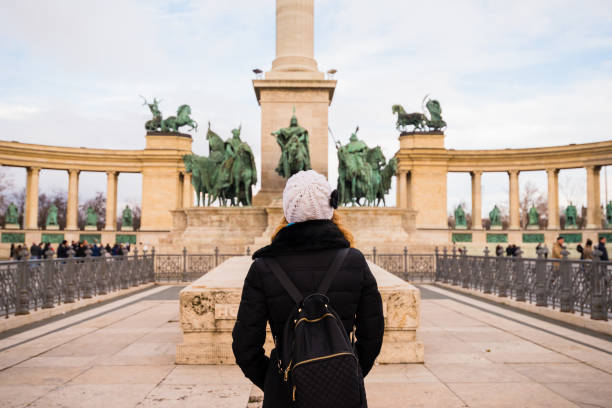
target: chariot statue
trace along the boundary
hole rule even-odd
[[[339,205],[357,205],[378,206],[382,202],[385,206],[385,196],[389,191],[391,184],[391,180],[397,169],[397,160],[393,158],[387,162],[380,147],[369,148],[365,143],[357,137],[358,128],[351,134],[349,143],[343,147],[338,141],[336,145],[339,162],[338,173],[338,183]]]
[[[407,132],[409,126],[412,126],[412,132],[439,131],[446,127],[446,123],[441,116],[442,112],[440,104],[437,100],[429,99],[427,95],[423,101],[426,109],[429,113],[429,117],[424,113],[425,109],[421,112],[407,113],[401,105],[397,104],[392,106],[392,113],[397,115],[396,129],[401,132]]]
[[[185,155],[183,159],[187,172],[192,174],[192,184],[196,193],[198,206],[205,204],[206,197],[209,206],[218,199],[221,206],[234,206],[241,205],[248,206],[252,205],[252,186],[257,183],[257,172],[253,154],[249,145],[240,139],[241,127],[232,130],[232,137],[225,141],[211,130],[210,122],[206,138],[209,142],[209,156]]]
[[[122,226],[125,227],[133,227],[133,217],[132,212],[128,205],[126,205],[122,212]]]
[[[291,118],[289,127],[280,129],[270,135],[275,137],[281,151],[281,155],[277,166],[275,170],[282,178],[288,178],[299,171],[311,169],[311,165],[309,149],[309,142],[308,131],[299,125],[297,117],[295,115],[295,107],[294,112]]]
[[[91,206],[87,208],[85,225],[88,226],[96,226],[98,221],[98,215],[92,207]]]
[[[18,221],[19,215],[17,206],[13,203],[11,202],[8,207],[5,214],[5,223],[8,224],[18,224]]]
[[[490,213],[489,211],[489,217],[491,226],[500,226],[502,225],[501,220],[501,213],[496,204]]]
[[[47,214],[45,226],[58,226],[58,208],[56,205],[52,204],[49,209]]]
[[[153,118],[145,123],[145,130],[152,132],[168,132],[179,133],[179,128],[183,126],[190,126],[189,130],[193,130],[197,131],[197,122],[190,117],[191,113],[191,107],[185,104],[178,107],[176,116],[170,116],[163,120],[162,114],[159,108],[159,104],[161,101],[154,98],[153,103],[148,103],[144,97],[144,105],[148,106],[153,116]]]
[[[464,211],[462,207],[462,205],[458,205],[454,212],[455,222],[455,228],[462,228],[460,227],[466,228],[467,226],[466,216]]]
[[[575,206],[570,202],[570,205],[567,206],[565,212],[565,228],[577,228],[577,210]]]

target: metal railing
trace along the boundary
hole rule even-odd
[[[594,260],[580,260],[568,259],[569,252],[564,250],[561,259],[546,259],[547,249],[543,247],[537,251],[537,258],[522,258],[520,249],[515,257],[491,256],[487,247],[484,251],[484,256],[469,256],[465,248],[458,252],[455,247],[449,252],[445,247],[441,253],[437,247],[435,251],[436,263],[435,280],[468,289],[472,289],[499,296],[513,298],[517,301],[534,303],[538,306],[551,307],[567,313],[579,312],[583,315],[588,313],[593,320],[607,320],[612,311],[612,262],[600,261],[601,251],[593,250]]]
[[[15,261],[0,262],[0,316],[8,317],[10,314],[23,315],[40,308],[51,308],[63,303],[73,303],[81,299],[85,299],[155,281],[153,271],[154,253],[139,255],[136,250],[133,255],[117,256],[91,256],[91,250],[87,249],[85,257],[74,257],[74,251],[70,248],[67,258],[52,258],[52,251],[47,251],[47,259],[27,259]],[[27,250],[22,257],[27,258]]]
[[[92,256],[92,251],[88,249],[85,257],[74,257],[75,253],[71,248],[68,252],[68,258],[53,258],[53,253],[48,250],[46,259],[30,259],[0,262],[0,316],[21,315],[40,308],[52,308],[63,303],[72,303],[76,301],[151,282],[190,282],[202,276],[231,257],[248,255],[252,254],[249,248],[243,253],[221,253],[216,247],[212,253],[190,253],[185,249],[179,254],[157,254],[154,250],[148,253],[139,254],[136,249],[132,255],[110,256],[102,249],[102,256]],[[366,258],[404,280],[416,282],[434,282],[436,268],[435,263],[436,259],[433,254],[409,254],[406,248],[400,253],[380,253],[374,247],[371,252],[363,254]],[[25,249],[21,256],[26,259],[29,254]]]

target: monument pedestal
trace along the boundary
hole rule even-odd
[[[527,230],[539,230],[540,228],[540,226],[538,225],[528,225],[527,228]]]
[[[86,225],[84,228],[85,231],[97,231],[97,226],[92,226]]]
[[[59,230],[59,226],[57,225],[48,225],[44,228],[47,230]]]
[[[7,224],[9,223],[5,224],[5,229],[20,229],[20,228],[19,224]]]
[[[492,230],[497,230],[495,231],[502,230],[502,226],[500,225],[491,225],[490,228]]]
[[[197,280],[180,292],[180,325],[183,332],[183,342],[177,345],[176,356],[176,364],[235,364],[235,359],[231,348],[232,338],[231,334],[236,319],[245,277],[252,262],[250,257],[242,256],[229,259]],[[377,361],[384,364],[407,363],[422,363],[424,359],[424,348],[422,343],[415,338],[420,320],[420,293],[418,289],[381,268],[370,263],[370,267],[377,281],[383,302],[383,312],[385,316],[385,328],[383,345]],[[268,326],[265,347],[268,354],[274,346]]]
[[[130,226],[122,226],[121,229],[121,231],[134,231],[134,228]]]

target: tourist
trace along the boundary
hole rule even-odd
[[[604,236],[600,236],[599,241],[597,248],[601,253],[600,258],[600,260],[605,261],[609,261],[607,250],[605,246],[606,242],[606,237]]]
[[[497,257],[503,256],[504,251],[503,247],[499,244],[496,246],[495,253]]]
[[[19,244],[15,250],[14,253],[14,259],[17,260],[21,260],[22,258],[22,251],[23,249],[21,244]]]
[[[53,258],[53,248],[52,248],[50,243],[46,242],[48,243],[45,243],[43,248],[42,251],[42,257],[45,259],[49,258]],[[50,249],[51,253],[49,256],[47,253]]]
[[[512,256],[513,249],[513,245],[511,244],[509,244],[506,248],[506,256],[510,257],[511,256]]]
[[[562,253],[565,248],[564,245],[564,237],[562,236],[558,236],[555,243],[553,245],[551,256],[551,258],[558,259],[562,259]]]
[[[77,248],[76,252],[75,257],[84,257],[86,256],[87,242],[88,241],[83,241],[85,242],[79,242]]]
[[[10,250],[9,258],[12,259],[14,258],[15,254],[15,244],[13,243],[11,243]]]
[[[105,248],[106,252],[109,254],[111,254],[112,249],[109,243],[108,242]]]
[[[593,243],[591,239],[587,239],[585,245],[581,254],[581,259],[588,260],[593,260]]]
[[[30,248],[30,251],[31,259],[40,259],[41,257],[41,247],[35,243],[34,242]]]
[[[97,243],[94,243],[93,247],[92,245],[92,256],[94,257],[98,257],[101,255],[100,251],[101,245],[100,247]]]
[[[283,208],[285,216],[273,235],[271,244],[253,253],[254,260],[246,277],[233,335],[232,347],[236,361],[247,378],[264,391],[263,407],[268,408],[292,406],[286,385],[278,371],[279,362],[277,350],[273,350],[269,358],[264,353],[264,344],[268,322],[277,345],[283,343],[283,330],[291,311],[295,309],[295,303],[270,268],[271,257],[275,259],[302,295],[312,294],[318,287],[341,249],[352,247],[353,235],[341,225],[338,216],[334,211],[337,206],[337,191],[333,191],[324,176],[310,170],[298,172],[287,181],[283,195]],[[341,264],[327,294],[330,304],[339,314],[347,334],[356,326],[357,341],[355,348],[363,375],[367,375],[380,351],[384,329],[381,297],[376,282],[363,255],[356,249],[350,248],[347,257]]]
[[[67,258],[68,256],[67,240],[63,240],[61,244],[58,246],[57,253],[57,258]]]

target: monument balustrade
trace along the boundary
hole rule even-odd
[[[0,262],[0,314],[7,318],[11,315],[27,315],[32,310],[55,308],[61,304],[72,303],[97,296],[104,295],[155,281],[154,266],[155,252],[139,254],[136,249],[133,255],[117,256],[100,256],[92,257],[90,253],[85,257],[74,257],[73,253],[67,258],[53,258],[53,253],[48,251],[46,259],[29,259],[28,251],[23,251],[24,260]]]
[[[572,313],[589,314],[592,320],[607,320],[612,314],[612,262],[600,261],[601,252],[594,250],[594,260],[568,259],[568,251],[564,251],[562,260],[547,258],[547,249],[540,249],[536,258],[522,258],[522,250],[515,256],[496,256],[485,249],[483,255],[473,255],[464,247],[460,251],[454,246],[450,252],[445,247],[441,252],[437,247],[435,251],[436,263],[435,281],[447,284],[512,299],[558,310],[564,313]]]

